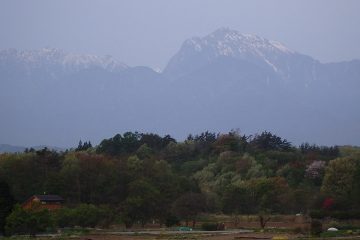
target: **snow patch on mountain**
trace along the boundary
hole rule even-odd
[[[119,71],[124,70],[129,67],[123,63],[119,62],[112,57],[108,55],[103,57],[98,56],[89,54],[82,54],[68,53],[62,50],[54,48],[44,48],[39,50],[28,50],[20,51],[13,49],[8,49],[0,50],[0,63],[5,64],[10,58],[14,62],[35,68],[39,68],[43,66],[59,65],[63,67],[64,70],[77,70],[88,69],[92,67],[98,67],[104,69],[108,71]]]
[[[169,62],[169,63],[163,72],[175,74],[187,72],[191,72],[214,61],[220,57],[229,57],[249,62],[254,64],[271,70],[284,79],[289,79],[292,74],[298,70],[290,69],[289,63],[299,62],[291,66],[301,66],[303,62],[310,62],[315,61],[310,57],[302,55],[288,48],[283,44],[277,41],[270,40],[253,34],[243,34],[237,31],[226,28],[221,28],[204,37],[194,37],[185,41],[179,51]]]
[[[275,41],[268,40],[259,36],[250,34],[242,34],[234,30],[231,30],[227,28],[222,28],[218,30],[203,38],[192,38],[186,41],[185,43],[188,47],[192,47],[195,51],[199,52],[209,50],[215,51],[213,55],[217,56],[246,57],[249,55],[257,56],[263,58],[272,68],[274,64],[269,61],[266,57],[266,55],[273,54],[295,54],[295,52],[291,50],[279,42]]]

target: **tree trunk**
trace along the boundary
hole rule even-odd
[[[263,215],[259,215],[259,219],[261,228],[264,229],[266,224],[270,219],[270,217],[264,217]]]
[[[235,214],[234,217],[234,226],[237,228],[240,222],[240,218],[238,214]]]

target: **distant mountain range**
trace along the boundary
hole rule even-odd
[[[9,49],[0,51],[0,107],[1,111],[0,130],[0,142],[43,143],[60,146],[75,146],[79,139],[89,139],[94,143],[120,132],[134,130],[164,134],[168,133],[178,138],[183,138],[189,133],[197,133],[205,130],[216,131],[227,131],[233,128],[238,128],[246,134],[269,130],[297,144],[306,141],[319,144],[360,145],[360,113],[358,105],[360,101],[360,60],[335,63],[321,63],[313,58],[289,49],[281,43],[254,35],[244,34],[224,27],[202,38],[197,37],[186,40],[178,51],[171,59],[162,73],[158,73],[147,67],[130,67],[109,57],[72,54],[56,49],[45,49],[30,51],[20,51]]]
[[[15,146],[7,144],[0,144],[0,153],[19,153],[23,152],[28,148],[21,146]],[[41,150],[45,148],[50,149],[48,150],[60,151],[64,151],[65,149],[60,148],[56,147],[46,146],[32,146],[34,147],[29,147],[28,149],[32,148],[36,150]]]

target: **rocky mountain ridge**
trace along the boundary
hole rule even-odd
[[[185,41],[179,50],[171,59],[162,73],[158,73],[147,67],[130,67],[109,57],[99,57],[91,55],[70,54],[56,49],[45,49],[33,51],[0,50],[0,108],[2,112],[0,141],[20,145],[40,145],[73,146],[80,139],[88,139],[94,143],[117,132],[134,131],[168,133],[181,140],[190,132],[194,133],[206,130],[223,132],[238,127],[247,134],[267,130],[278,134],[298,144],[304,141],[309,141],[320,144],[360,144],[360,112],[356,104],[360,99],[360,60],[345,62],[324,64],[310,57],[289,49],[283,44],[254,35],[242,34],[234,30],[222,28],[202,38],[195,37]]]

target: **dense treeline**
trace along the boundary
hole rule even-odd
[[[58,153],[45,149],[38,151],[31,149],[19,154],[0,154],[0,185],[2,189],[8,189],[9,196],[2,195],[9,203],[22,202],[34,194],[59,194],[66,200],[66,216],[73,213],[68,209],[80,206],[105,206],[124,223],[129,227],[136,222],[144,224],[152,220],[169,225],[180,220],[195,222],[198,214],[202,212],[234,214],[283,213],[307,213],[314,211],[323,216],[335,212],[360,211],[360,150],[354,147],[322,147],[305,143],[298,147],[293,146],[290,142],[269,132],[264,132],[254,136],[246,136],[233,131],[226,134],[218,134],[207,132],[196,135],[189,135],[185,141],[179,143],[169,135],[163,137],[156,134],[131,132],[116,135],[112,138],[103,140],[98,146],[93,147],[90,142],[80,143],[76,149]],[[0,223],[4,228],[4,218],[11,212],[6,208],[2,208]],[[71,221],[58,220],[66,223]]]

